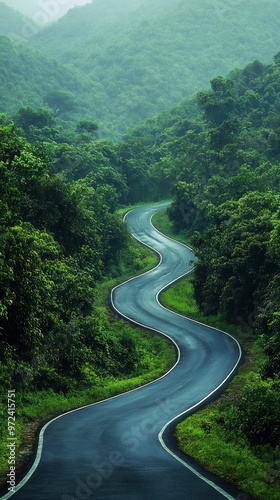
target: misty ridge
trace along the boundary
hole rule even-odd
[[[36,24],[38,25],[38,27],[51,22],[66,14],[68,10],[76,6],[81,6],[86,4],[90,2],[90,0],[27,0],[23,1],[19,0],[5,0],[4,4],[26,16]]]
[[[70,91],[75,99],[75,109],[66,117],[69,127],[78,117],[83,116],[98,122],[101,135],[115,139],[122,137],[129,129],[146,118],[167,109],[209,85],[209,80],[219,74],[225,74],[235,67],[242,67],[249,62],[258,59],[268,63],[279,49],[280,39],[277,20],[280,13],[279,2],[258,0],[231,2],[192,0],[187,2],[166,0],[162,2],[158,1],[135,0],[131,1],[97,0],[84,6],[73,8],[59,20],[39,29],[4,4],[0,4],[2,34],[10,37],[12,45],[1,55],[3,68],[11,67],[1,82],[2,94],[0,101],[0,109],[12,111],[21,105],[29,104],[39,106],[43,105],[47,89]],[[44,77],[40,72],[40,58],[44,66],[56,65],[58,76],[50,78],[43,69]],[[32,78],[25,78],[27,60],[31,66]],[[18,58],[18,51],[21,59],[20,63],[12,64],[13,58]],[[13,88],[12,96],[7,88],[12,84]],[[19,86],[17,79],[23,80]]]

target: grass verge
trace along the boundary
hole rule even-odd
[[[199,310],[194,298],[192,277],[188,276],[177,283],[161,294],[160,299],[165,306],[174,311],[198,321],[230,333],[241,343],[245,356],[244,363],[226,391],[219,399],[200,411],[189,417],[177,426],[175,433],[179,447],[183,452],[192,457],[202,466],[209,471],[235,484],[254,498],[260,500],[279,500],[280,494],[279,451],[266,447],[255,449],[249,446],[246,438],[237,436],[235,432],[229,435],[223,424],[224,416],[228,417],[242,396],[243,389],[251,373],[258,373],[264,359],[264,353],[259,343],[252,333],[252,329],[228,324],[218,316],[205,316]],[[158,214],[153,218],[153,222],[157,229],[171,237],[185,243],[189,243],[186,238],[174,233],[165,211]]]
[[[173,225],[169,218],[168,218],[166,210],[162,210],[154,215],[152,219],[152,222],[155,227],[161,232],[165,235],[177,240],[187,245],[190,245],[190,238],[189,238],[182,233],[178,234],[175,233],[173,229]]]

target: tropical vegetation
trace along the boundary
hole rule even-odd
[[[278,18],[279,4],[276,0],[239,2],[121,1],[109,11],[106,3],[97,2],[72,11],[60,21],[19,41],[0,36],[0,112],[0,357],[1,397],[4,401],[8,389],[16,389],[20,408],[18,421],[19,447],[24,441],[26,422],[34,421],[138,385],[166,370],[175,358],[172,348],[156,336],[137,336],[137,331],[114,317],[106,308],[106,290],[120,279],[153,264],[153,258],[133,242],[117,211],[123,206],[174,197],[168,212],[169,220],[158,216],[165,229],[191,243],[196,252],[196,266],[191,281],[183,282],[162,298],[176,310],[234,333],[242,343],[246,362],[224,396],[207,410],[189,418],[176,429],[180,446],[206,467],[232,481],[254,497],[273,500],[279,497],[279,423],[280,311],[279,307],[280,261],[280,117],[279,78],[280,64],[279,44]],[[0,4],[5,14],[2,33],[9,36],[10,29],[19,29],[20,17]],[[6,453],[2,447],[0,467],[4,468]],[[159,367],[155,364],[160,355],[164,361]],[[235,68],[251,61],[243,70]],[[231,69],[227,76],[216,76]],[[210,77],[210,87],[203,91]]]

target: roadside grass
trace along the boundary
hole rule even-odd
[[[223,424],[223,414],[227,415],[235,409],[237,403],[241,398],[243,389],[251,372],[258,373],[263,363],[265,356],[260,343],[253,334],[252,329],[245,321],[238,325],[227,324],[220,316],[205,316],[199,310],[194,297],[192,276],[190,275],[160,294],[160,300],[167,308],[200,322],[232,334],[241,344],[244,356],[243,363],[239,368],[238,372],[223,395],[204,409],[189,417],[177,426],[175,434],[179,448],[185,453],[193,458],[202,466],[209,471],[233,483],[257,500],[278,500],[280,495],[279,453],[268,446],[257,449],[251,448],[244,437],[237,436],[234,432],[228,435]],[[152,220],[159,231],[164,232],[168,230],[168,236],[188,244],[185,237],[174,233],[165,211],[158,213]]]
[[[158,257],[154,252],[132,239],[131,245],[132,261],[127,262],[124,266],[123,273],[116,278],[111,278],[101,283],[97,287],[96,305],[98,309],[108,322],[110,330],[114,335],[127,335],[134,339],[141,354],[141,361],[134,374],[121,378],[108,377],[104,378],[88,370],[86,386],[77,388],[77,384],[73,384],[73,389],[66,394],[58,393],[51,389],[24,393],[16,392],[16,403],[17,471],[21,469],[30,458],[34,449],[38,430],[44,423],[61,414],[137,388],[154,380],[165,374],[176,362],[177,355],[174,345],[166,338],[153,332],[132,325],[118,317],[109,306],[109,294],[111,289],[118,284],[136,275],[144,272],[154,267],[158,262]],[[8,430],[7,425],[7,406],[5,402],[0,411],[0,486],[5,484],[8,467],[8,461],[9,455],[7,445]],[[121,210],[121,216],[133,207],[128,207]]]
[[[273,467],[273,463],[277,465],[277,459],[274,460],[273,454],[264,452],[261,457],[256,455],[245,440],[229,437],[222,425],[218,424],[221,417],[220,402],[210,404],[206,409],[193,415],[178,425],[175,433],[179,447],[184,453],[195,458],[198,463],[209,471],[236,485],[242,490],[246,492],[253,498],[260,500],[279,500],[280,487],[279,486],[279,469]],[[244,495],[244,498],[249,498]]]
[[[171,200],[161,200],[158,202],[148,202],[150,203],[144,202],[138,203],[128,206],[119,208],[116,213],[124,218],[125,214],[134,209],[139,208],[146,206],[149,206],[153,204],[160,203],[168,202]]]
[[[173,225],[171,221],[169,219],[167,215],[166,210],[162,210],[154,215],[152,219],[152,222],[155,227],[161,232],[165,235],[170,237],[176,239],[182,243],[187,244],[185,245],[190,245],[190,238],[185,235],[184,233],[176,234],[173,229]]]

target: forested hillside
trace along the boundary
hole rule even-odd
[[[121,146],[121,150],[130,149],[132,161],[136,157],[150,175],[152,185],[157,172],[161,182],[172,187],[175,199],[169,211],[169,215],[178,231],[182,230],[192,234],[196,231],[195,244],[200,260],[195,272],[195,289],[198,303],[205,312],[223,314],[229,321],[237,321],[252,314],[262,320],[260,326],[270,333],[266,338],[269,345],[275,318],[278,313],[278,246],[280,167],[280,145],[279,138],[280,126],[279,75],[280,55],[277,54],[272,65],[265,65],[258,61],[250,64],[243,70],[235,70],[227,78],[217,77],[211,81],[211,91],[197,93],[197,105],[202,114],[196,113],[194,101],[186,102],[169,112],[147,121],[128,136]],[[277,356],[266,368],[271,375],[276,375],[280,368]],[[149,184],[147,180],[146,191],[147,197]]]
[[[101,186],[96,187],[95,175],[110,178],[110,167],[102,165],[99,158],[97,173],[92,172],[90,181],[66,182],[61,175],[55,174],[49,158],[50,152],[41,144],[31,145],[20,136],[12,124],[4,124],[2,119],[1,134],[1,248],[0,252],[1,260],[0,286],[1,374],[2,384],[8,387],[16,386],[20,389],[22,384],[28,387],[42,386],[67,389],[73,376],[79,379],[87,362],[98,354],[92,350],[98,335],[101,342],[98,314],[94,307],[94,293],[96,282],[106,275],[110,275],[113,266],[118,264],[117,257],[128,248],[128,236],[124,226],[116,219],[110,206],[110,194],[115,189],[104,178]],[[64,339],[68,346],[66,351],[59,339]],[[111,168],[116,183],[119,174]],[[121,197],[121,188],[114,198]],[[120,177],[119,184],[125,185]],[[106,201],[104,192],[109,194]]]
[[[145,172],[137,169],[127,156],[124,146],[97,137],[98,131],[96,124],[87,120],[79,121],[71,137],[65,142],[65,132],[48,109],[24,107],[18,110],[12,123],[4,114],[0,115],[0,220],[1,239],[0,246],[0,313],[1,377],[3,388],[14,386],[19,390],[42,387],[67,390],[82,377],[87,378],[85,369],[88,363],[99,363],[98,358],[105,371],[111,365],[116,374],[120,373],[117,364],[125,362],[126,355],[114,356],[114,339],[110,338],[111,348],[109,353],[105,332],[110,326],[104,326],[95,305],[95,286],[105,279],[116,277],[123,268],[137,270],[141,265],[131,245],[126,227],[115,214],[118,207],[136,200],[142,200],[146,185],[143,180]],[[161,195],[159,189],[149,193],[150,198]],[[59,339],[71,344],[66,351]],[[114,357],[115,361],[105,360],[106,355]]]
[[[81,8],[71,11],[61,20],[40,32],[29,41],[34,47],[66,64],[74,65],[88,75],[95,84],[97,92],[94,98],[94,106],[100,113],[98,119],[107,135],[118,137],[138,122],[163,110],[206,87],[210,79],[219,74],[225,74],[234,67],[240,67],[257,58],[270,63],[273,55],[279,50],[280,38],[277,19],[280,15],[280,6],[278,0],[250,0],[246,2],[218,2],[214,0],[165,1],[153,0],[117,1],[99,0]]]
[[[234,67],[240,67],[257,58],[268,63],[279,48],[280,38],[277,22],[280,12],[280,6],[277,0],[263,0],[224,4],[211,0],[192,0],[188,2],[165,0],[165,2],[140,0],[115,2],[97,0],[91,4],[70,10],[62,19],[41,30],[30,21],[0,3],[2,15],[2,34],[8,35],[13,39],[31,45],[35,51],[48,56],[48,59],[20,45],[10,46],[2,40],[1,61],[1,83],[0,109],[5,112],[11,112],[21,105],[45,105],[45,94],[51,90],[64,90],[72,93],[74,106],[71,112],[62,117],[70,129],[77,118],[87,118],[99,123],[100,136],[118,139],[131,128],[148,116],[152,116],[206,87],[210,79],[218,74],[225,74]]]
[[[78,70],[63,65],[52,59],[41,55],[24,45],[12,43],[9,38],[0,36],[0,85],[1,89],[0,96],[0,112],[12,114],[22,106],[49,107],[56,115],[65,131],[73,129],[73,124],[79,117],[100,120],[100,113],[104,112],[104,106],[100,103],[100,109],[96,108],[94,100],[97,92],[92,83],[85,75],[80,74]],[[102,102],[102,91],[99,96]]]

